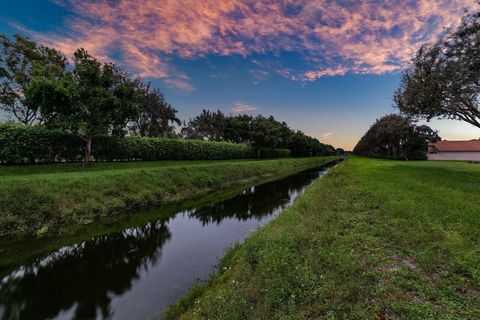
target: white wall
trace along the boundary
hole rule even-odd
[[[432,154],[428,153],[428,160],[454,160],[475,161],[480,161],[480,152],[438,152],[440,153]]]

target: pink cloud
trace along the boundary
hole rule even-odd
[[[323,138],[327,138],[332,136],[336,133],[332,132],[325,132],[321,134],[323,135],[322,136]]]
[[[178,77],[169,77],[164,79],[163,82],[167,87],[171,88],[185,92],[191,92],[195,90],[195,87],[188,81],[191,79],[185,76],[180,76]]]
[[[270,75],[270,73],[266,71],[262,70],[254,69],[252,69],[248,71],[256,80],[255,79],[254,84],[259,84],[259,83],[264,81],[267,80]]]
[[[183,0],[139,1],[119,0],[114,3],[110,1],[88,0],[80,1],[66,0],[62,3],[73,11],[75,17],[67,19],[65,36],[43,35],[40,39],[68,53],[81,46],[101,57],[110,58],[120,51],[121,61],[139,74],[146,77],[165,78],[165,83],[187,91],[193,90],[187,79],[175,77],[177,72],[167,58],[175,56],[187,59],[196,59],[211,55],[223,56],[237,54],[245,57],[285,51],[297,53],[305,66],[302,70],[293,70],[283,66],[268,72],[275,72],[295,80],[311,81],[324,76],[342,75],[349,73],[381,74],[401,69],[422,43],[435,41],[443,31],[443,27],[450,27],[458,23],[463,14],[463,9],[478,7],[472,0],[434,0],[400,1],[394,0],[349,2],[351,6],[345,6],[346,1],[321,0],[311,1],[281,0],[277,1],[217,0]],[[294,6],[296,10],[288,12]]]
[[[242,103],[235,103],[233,107],[232,106],[231,111],[235,113],[250,112],[259,110],[259,108],[255,106]]]

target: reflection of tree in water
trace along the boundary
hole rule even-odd
[[[160,258],[162,246],[171,236],[169,231],[164,222],[154,222],[141,227],[128,229],[118,233],[94,238],[94,239],[61,249],[32,265],[18,271],[3,279],[0,285],[0,314],[2,319],[42,319],[55,317],[62,311],[66,311],[75,306],[74,319],[90,319],[95,318],[99,309],[103,317],[108,317],[112,315],[110,308],[111,296],[122,294],[131,288],[133,280],[138,279],[141,271]]]
[[[127,229],[122,232],[99,237],[71,246],[60,249],[31,265],[19,269],[0,281],[0,319],[40,319],[53,318],[63,312],[73,312],[74,319],[95,319],[99,310],[105,319],[114,315],[110,304],[113,296],[122,294],[131,289],[133,281],[139,278],[142,271],[160,260],[162,247],[171,236],[165,221],[158,221],[139,227]],[[197,218],[204,224],[221,222],[225,218],[234,217],[241,221],[268,215],[275,210],[288,204],[293,194],[300,191],[318,176],[318,172],[307,172],[251,188],[228,200],[192,210],[189,215]]]
[[[215,223],[219,223],[226,218],[234,217],[240,220],[247,220],[253,217],[258,218],[271,214],[275,210],[288,204],[293,194],[299,192],[314,179],[318,177],[318,171],[313,172],[307,172],[282,179],[247,189],[241,194],[220,203],[216,203],[191,211],[190,216],[198,219],[204,224]]]

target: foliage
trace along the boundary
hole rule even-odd
[[[107,135],[98,135],[93,138],[92,156],[95,161],[129,161],[178,160],[209,160],[255,158],[256,154],[252,148],[244,145],[224,142],[142,137],[135,136],[131,137],[119,137]],[[70,162],[80,161],[84,152],[84,142],[78,135],[67,133],[61,130],[51,130],[44,126],[21,126],[17,124],[2,124],[0,128],[0,163],[7,164]],[[262,153],[262,158],[274,158],[287,157],[291,155],[289,150],[275,149],[265,149]]]
[[[231,249],[221,261],[217,272],[208,283],[197,285],[165,314],[164,319],[381,319],[389,318],[412,319],[477,319],[480,312],[478,285],[480,280],[480,230],[478,194],[480,190],[480,167],[466,163],[452,162],[404,162],[354,157],[345,161],[309,187],[295,202],[274,220],[247,238],[244,243]]]
[[[307,156],[330,155],[335,155],[336,153],[335,149],[330,145],[324,144],[316,139],[305,135],[302,131],[298,131],[293,134],[291,138],[289,147],[291,150],[293,156]]]
[[[138,78],[132,81],[133,84],[137,93],[139,115],[129,123],[128,128],[131,134],[136,135],[152,137],[165,137],[174,135],[174,125],[181,125],[180,121],[176,116],[177,110],[167,103],[163,94],[156,88],[151,87],[150,83],[146,83]]]
[[[291,151],[288,149],[262,149],[260,154],[260,158],[264,159],[273,158],[284,158],[291,157]]]
[[[253,153],[252,149],[245,145],[220,142],[176,139],[137,137],[113,137],[104,135],[96,137],[96,143],[93,148],[94,152],[93,155],[97,161],[123,161],[142,160],[146,161],[159,160],[213,160],[253,158]]]
[[[140,137],[118,137],[106,135],[98,135],[93,138],[92,156],[95,161],[174,160],[201,160],[254,158],[255,154],[253,149],[245,145],[222,142],[216,142],[192,140]],[[2,124],[0,128],[0,163],[8,164],[68,162],[81,160],[84,149],[84,142],[79,136],[59,130],[51,130],[43,126],[37,126],[27,127],[14,124]],[[269,150],[263,157],[286,157],[291,154],[283,150]]]
[[[182,124],[176,116],[177,110],[167,103],[162,93],[140,78],[133,79],[111,62],[102,63],[82,48],[75,50],[71,67],[64,56],[54,49],[41,46],[18,35],[15,42],[1,35],[3,50],[0,67],[2,105],[13,110],[14,115],[26,124],[31,124],[37,117],[40,123],[53,130],[51,134],[62,136],[57,130],[63,130],[74,147],[61,142],[58,147],[47,146],[47,141],[39,141],[38,148],[45,147],[43,154],[33,151],[29,157],[23,154],[16,160],[17,155],[12,151],[7,151],[2,161],[8,163],[70,161],[78,160],[78,153],[69,151],[81,149],[76,144],[77,140],[67,134],[77,134],[84,143],[84,166],[92,159],[163,159],[155,153],[168,154],[168,157],[182,157],[191,152],[155,151],[158,145],[151,140],[111,139],[103,136],[123,137],[129,135],[144,137],[177,137],[174,126]],[[295,132],[284,122],[277,121],[273,116],[266,117],[259,115],[254,117],[247,115],[226,116],[218,109],[215,113],[204,109],[200,115],[190,120],[180,132],[183,137],[189,139],[232,142],[247,145],[255,149],[257,158],[267,155],[277,157],[284,156],[288,153],[283,150],[276,152],[268,149],[290,149],[293,156],[335,155],[334,148],[300,132]],[[109,156],[103,151],[92,151],[92,147],[111,151]],[[225,155],[212,155],[221,158],[238,157],[238,155]],[[55,151],[60,147],[68,151],[63,152]],[[170,143],[178,147],[184,142]],[[101,139],[98,143],[92,141],[94,137]],[[165,148],[165,141],[160,149]],[[122,151],[116,148],[127,148]],[[209,158],[203,155],[198,158]],[[246,148],[239,145],[238,149]]]
[[[28,91],[26,92],[27,100],[34,104],[40,105],[43,120],[48,127],[62,128],[79,135],[86,142],[84,164],[88,165],[90,160],[91,146],[93,136],[106,133],[113,128],[124,127],[128,121],[134,118],[137,113],[136,104],[136,93],[131,83],[123,73],[112,63],[100,63],[84,49],[79,49],[74,53],[73,62],[73,70],[57,80],[46,77],[38,77],[33,80]]]
[[[83,150],[83,142],[78,136],[71,134],[67,134],[60,130],[51,130],[43,126],[25,126],[17,124],[1,124],[0,129],[0,163],[7,164],[42,163],[48,163],[60,161],[77,161],[82,158]]]
[[[39,105],[33,101],[26,101],[25,96],[25,92],[30,85],[33,78],[39,76],[44,76],[53,79],[62,76],[65,71],[66,59],[63,54],[56,50],[45,46],[39,46],[34,42],[20,35],[16,34],[13,40],[5,35],[0,34],[0,109],[4,110],[8,115],[12,116],[18,121],[26,125],[30,125],[38,118]]]
[[[209,140],[224,140],[236,143],[243,143],[248,144],[255,148],[258,155],[262,154],[264,149],[290,149],[293,156],[307,156],[330,155],[336,154],[332,146],[323,144],[317,139],[310,137],[299,131],[295,132],[284,122],[277,121],[273,116],[267,117],[260,115],[254,117],[249,115],[225,116],[221,111],[213,112],[203,110],[202,114],[189,122],[188,126],[182,130],[183,135],[188,138],[204,139]]]
[[[281,133],[282,129],[282,125],[271,116],[267,118],[262,116],[263,115],[259,115],[252,119],[250,130],[250,142],[253,147],[257,150],[258,157],[260,158],[261,151],[265,148],[275,148],[283,142]]]
[[[480,88],[480,11],[466,16],[457,30],[448,34],[440,41],[432,45],[425,45],[418,52],[413,61],[413,65],[403,75],[400,88],[396,92],[394,98],[396,107],[405,114],[429,120],[436,117],[462,120],[472,125],[480,128],[480,102],[479,98]]]
[[[239,115],[227,117],[227,124],[224,135],[225,140],[235,143],[245,143],[245,144],[249,143],[251,139],[250,132],[251,123],[253,118],[252,116],[244,114]]]
[[[427,145],[429,141],[433,142],[440,139],[436,131],[425,125],[418,126],[413,123],[411,119],[400,115],[390,114],[379,119],[374,123],[357,144],[354,149],[354,153],[359,155],[396,158],[415,160],[422,160],[426,159]]]
[[[182,130],[183,136],[189,139],[204,139],[214,141],[221,141],[225,139],[224,135],[227,123],[225,115],[219,110],[216,112],[212,112],[204,109],[200,115],[190,120],[186,126]]]
[[[301,159],[213,161],[187,161],[127,163],[100,163],[90,168],[83,168],[75,164],[61,164],[9,167],[0,167],[0,237],[24,233],[35,234],[46,227],[50,228],[48,233],[55,232],[59,227],[80,225],[86,221],[94,221],[102,217],[149,205],[188,199],[202,195],[213,190],[220,190],[230,186],[238,186],[286,175],[322,165],[334,159],[331,158],[307,158]],[[203,145],[224,145],[225,143],[194,141],[182,141],[193,148]],[[148,138],[134,138],[138,140],[148,140]],[[229,146],[238,147],[239,145],[229,144]],[[167,140],[175,142],[180,140]]]

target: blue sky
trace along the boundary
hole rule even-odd
[[[203,108],[223,110],[226,114],[243,112],[254,114],[272,115],[298,129],[336,146],[351,149],[376,118],[393,111],[392,95],[399,83],[401,71],[421,44],[436,40],[444,31],[444,27],[456,25],[463,14],[463,8],[476,6],[470,0],[437,1],[350,0],[286,1],[206,0],[202,1],[172,0],[145,2],[121,0],[116,1],[22,0],[4,0],[0,17],[0,32],[7,34],[21,33],[41,43],[56,47],[68,55],[78,47],[83,47],[101,59],[114,61],[130,72],[147,78],[165,94],[168,101],[179,110],[180,118],[187,120],[200,112]],[[442,120],[430,123],[446,140],[480,138],[480,130],[462,122]]]

